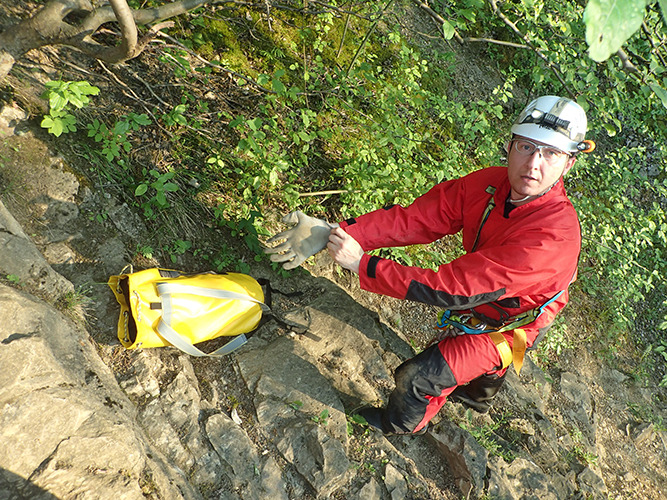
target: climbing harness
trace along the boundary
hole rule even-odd
[[[108,283],[121,307],[118,325],[118,337],[123,346],[129,349],[173,346],[193,356],[225,356],[247,342],[247,334],[257,328],[264,313],[270,312],[260,283],[250,276],[236,273],[220,274],[211,273],[187,274],[172,270],[154,268],[132,273],[111,276]],[[219,336],[236,336],[232,340],[212,353],[205,353],[193,345]]]

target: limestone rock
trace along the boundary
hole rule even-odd
[[[260,341],[253,343],[255,348],[238,354],[239,369],[254,398],[258,421],[269,439],[273,441],[286,461],[294,465],[314,490],[326,496],[345,482],[350,464],[346,456],[347,424],[343,406],[335,391],[327,381],[313,365],[305,360],[306,356],[297,341],[283,336],[265,345]]]
[[[243,430],[229,417],[224,414],[216,414],[209,417],[206,422],[206,433],[215,450],[227,469],[229,479],[233,486],[239,493],[241,498],[269,498],[279,500],[288,498],[285,484],[282,480],[280,471],[274,459],[270,457],[262,464],[262,460],[258,454],[254,445]]]
[[[404,475],[400,470],[391,464],[387,464],[385,468],[385,485],[392,499],[393,500],[401,500],[407,497],[408,493],[408,489]]]
[[[429,438],[434,441],[449,464],[451,471],[455,478],[460,490],[467,496],[471,492],[476,496],[480,496],[483,490],[487,467],[488,452],[467,432],[451,422],[444,421],[428,434]]]
[[[38,488],[59,498],[144,498],[144,492],[153,492],[164,498],[199,498],[180,470],[168,464],[134,424],[135,412],[133,406],[120,390],[108,367],[101,362],[88,336],[49,305],[22,292],[0,284],[0,378],[0,467],[12,478],[0,488],[19,496],[29,493]]]
[[[517,458],[508,465],[502,458],[494,457],[489,460],[489,477],[488,494],[494,498],[505,500],[526,500],[531,499],[558,500],[571,497],[571,491],[565,478],[557,474],[547,474],[532,461],[522,458]]]
[[[590,467],[586,467],[577,477],[577,482],[579,486],[579,490],[588,498],[599,499],[607,498],[607,488],[603,479],[600,474]]]
[[[21,285],[38,292],[55,300],[61,296],[74,291],[73,285],[53,270],[33,243],[25,234],[18,223],[5,208],[0,201],[0,251],[2,255],[0,262],[0,274],[4,276],[14,276]]]
[[[382,489],[379,483],[372,478],[358,491],[357,498],[360,500],[373,500],[382,498]]]

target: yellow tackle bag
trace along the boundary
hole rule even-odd
[[[264,293],[258,281],[248,275],[235,273],[221,274],[210,273],[198,274],[186,274],[172,270],[154,268],[111,277],[108,283],[121,307],[118,325],[118,337],[123,346],[129,349],[173,346],[193,356],[222,356],[228,354],[245,343],[247,339],[244,334],[253,331],[259,324],[263,311],[270,312],[268,306],[264,304]],[[212,353],[205,353],[193,345],[219,336],[235,336],[237,337]]]

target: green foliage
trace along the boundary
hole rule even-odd
[[[109,162],[114,160],[120,158],[123,153],[128,154],[131,149],[131,143],[129,139],[129,133],[132,131],[137,131],[143,126],[150,125],[151,121],[146,114],[139,115],[134,113],[130,113],[123,117],[114,124],[112,128],[108,128],[106,124],[97,119],[87,125],[88,133],[88,137],[92,137],[94,141],[101,144],[101,155]]]
[[[184,255],[186,252],[192,248],[192,242],[186,240],[176,239],[172,244],[169,250],[170,259],[172,263],[177,263],[180,256]]]
[[[640,421],[653,423],[657,431],[662,432],[667,431],[667,427],[663,417],[660,413],[656,412],[654,407],[651,405],[643,404],[639,404],[631,402],[627,402],[626,405],[629,412]]]
[[[153,258],[154,250],[152,246],[148,245],[142,245],[138,244],[136,249],[136,253],[139,255],[143,256],[144,258],[151,259]]]
[[[6,279],[11,283],[15,285],[19,285],[23,282],[21,282],[21,278],[18,275],[10,274],[8,275],[6,275]]]
[[[175,177],[175,172],[168,172],[162,173],[155,170],[151,170],[147,172],[144,169],[144,175],[148,178],[137,186],[134,193],[136,197],[145,199],[141,203],[145,216],[150,219],[155,215],[155,209],[160,210],[168,208],[170,204],[167,198],[167,193],[179,191],[179,185],[171,181]]]
[[[320,425],[328,425],[329,414],[329,410],[325,408],[319,415],[313,416],[312,415],[311,420]]]
[[[290,402],[289,401],[288,405],[295,410],[301,410],[301,409],[303,406],[303,402],[299,400],[294,400],[296,401]]]
[[[575,428],[571,432],[572,437],[574,444],[567,457],[570,460],[575,460],[586,466],[596,466],[597,464],[598,456],[590,452],[583,443],[584,440],[583,435],[579,429]]]
[[[172,67],[176,78],[185,78],[192,69],[188,60],[186,57],[187,53],[183,51],[167,48],[164,51],[163,55],[159,57],[159,61]]]
[[[357,413],[352,415],[347,415],[347,435],[351,437],[354,433],[354,425],[362,426],[367,428],[369,425],[365,418]]]
[[[584,13],[584,20],[586,24],[586,39],[589,46],[589,53],[591,58],[596,61],[601,62],[606,60],[620,49],[639,29],[643,25],[646,33],[654,49],[653,56],[650,60],[650,72],[644,75],[644,83],[661,101],[663,106],[667,108],[667,79],[660,78],[665,71],[664,51],[658,29],[652,33],[646,28],[658,22],[662,23],[662,19],[656,20],[657,12],[645,9],[651,3],[647,0],[589,0]],[[663,17],[667,16],[667,1],[662,0],[658,3],[662,11]],[[630,45],[630,49],[636,48]],[[635,66],[633,70],[638,71]]]
[[[215,218],[221,226],[229,229],[233,238],[241,238],[252,251],[258,254],[262,252],[259,242],[258,229],[261,212],[258,208],[257,198],[255,197],[249,202],[232,200],[230,203],[221,202],[214,211]]]
[[[86,81],[50,81],[45,83],[46,88],[41,97],[49,100],[49,113],[45,115],[40,125],[48,130],[48,132],[58,137],[62,134],[77,131],[76,125],[77,121],[75,117],[70,111],[74,108],[80,109],[88,105],[90,101],[89,95],[99,95],[99,88],[91,85]]]
[[[554,358],[559,356],[567,350],[574,348],[575,345],[568,333],[567,325],[562,316],[558,316],[545,337],[538,345],[537,350],[537,357],[544,362],[548,362]]]
[[[574,200],[579,212],[584,236],[584,258],[581,262],[581,277],[588,293],[607,302],[618,302],[604,319],[615,327],[610,332],[613,336],[635,320],[637,310],[626,305],[644,301],[656,288],[661,286],[667,272],[664,251],[667,241],[667,227],[664,210],[658,200],[667,193],[664,184],[657,183],[642,173],[642,165],[636,163],[634,159],[646,154],[646,149],[621,147],[602,158],[598,157],[577,167],[571,180],[583,188],[579,192],[584,195]],[[596,185],[584,187],[584,179],[596,178]]]
[[[311,420],[319,425],[328,425],[328,419],[330,418],[330,414],[328,409],[324,409],[319,415],[315,415],[310,417],[310,421]],[[299,400],[294,400],[296,401],[291,401],[286,404],[296,411],[301,411],[303,408],[303,402]]]
[[[188,124],[186,116],[185,118],[185,113],[187,109],[187,105],[183,104],[179,104],[167,113],[162,115],[162,119],[168,127],[174,127],[178,125],[185,126]]]
[[[473,421],[472,411],[468,409],[465,415],[465,420],[459,423],[459,426],[467,431],[477,440],[479,444],[485,448],[493,455],[501,457],[508,462],[512,462],[515,456],[511,449],[507,449],[504,443],[501,442],[496,434],[497,431],[507,424],[507,415],[501,415],[499,419],[490,424],[475,425]]]
[[[654,352],[662,359],[663,363],[667,366],[667,340],[661,339],[657,345],[652,347]],[[667,373],[662,378],[661,382],[659,383],[660,387],[667,387]]]

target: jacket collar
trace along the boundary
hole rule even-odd
[[[519,214],[532,211],[557,200],[568,200],[564,184],[562,176],[548,192],[541,196],[532,200],[525,204],[514,208],[510,213],[510,217]],[[506,176],[501,187],[497,190],[494,197],[497,206],[504,207],[510,193],[510,185],[509,180]]]

